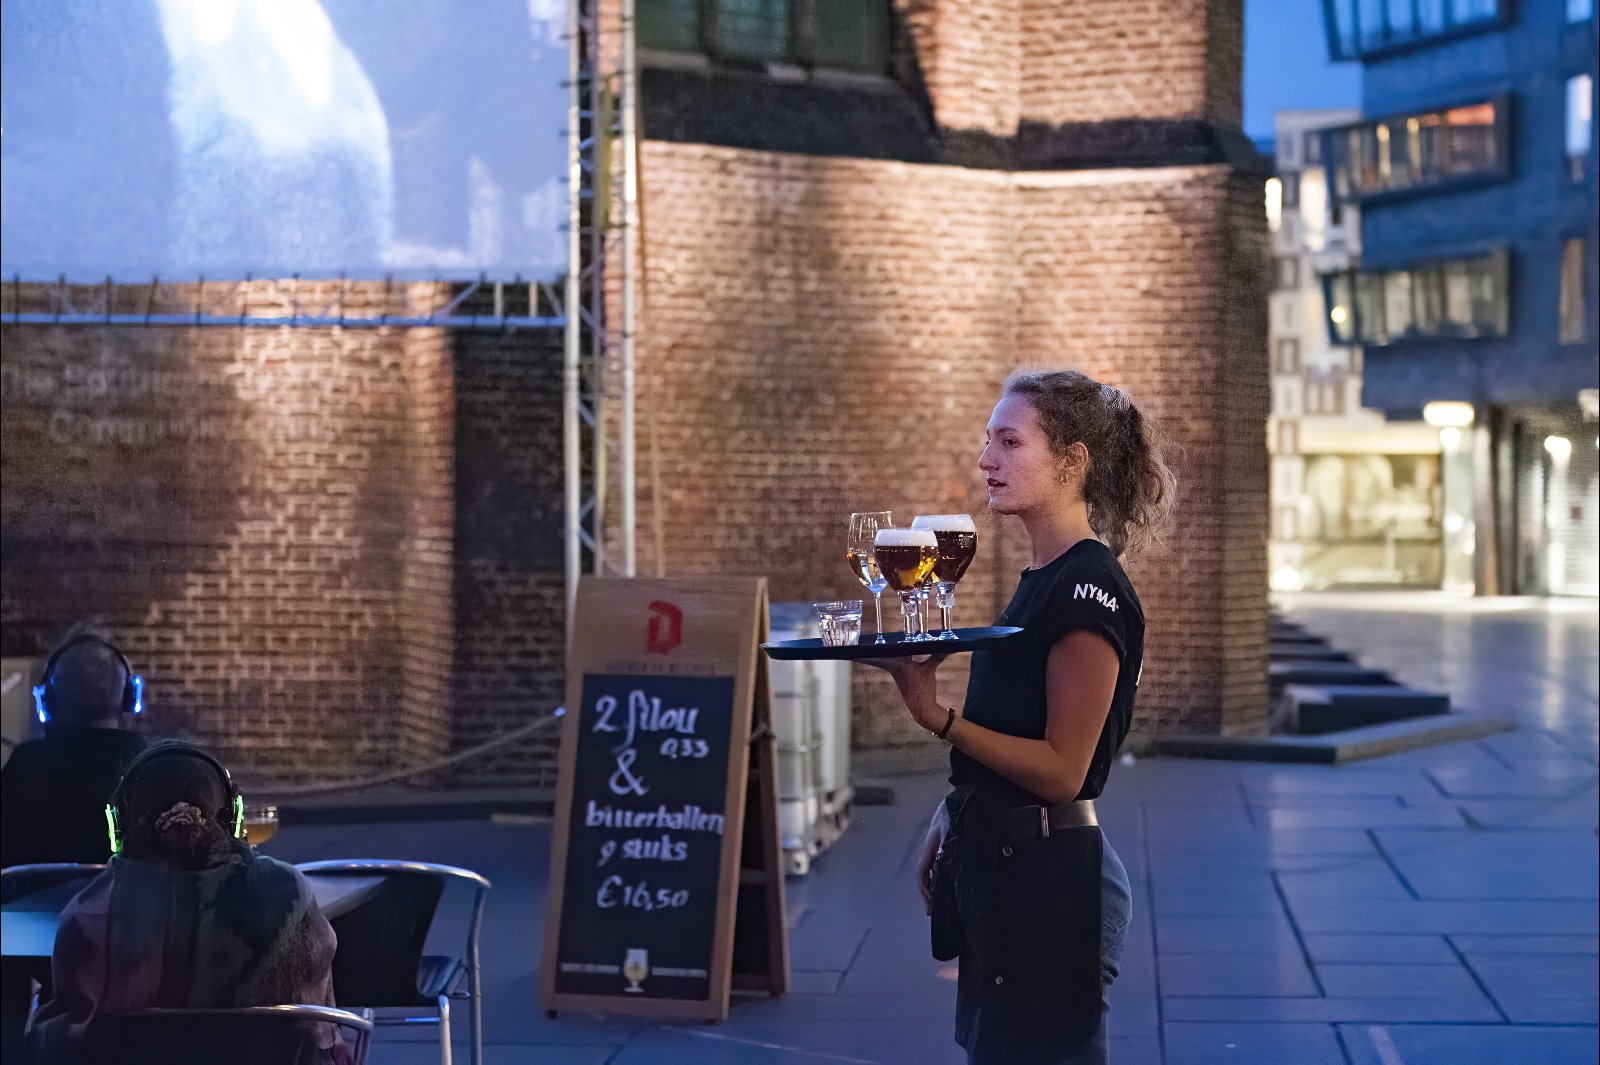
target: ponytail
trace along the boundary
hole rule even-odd
[[[219,844],[225,842],[228,837],[221,824],[195,806],[185,802],[178,802],[157,817],[155,824],[160,853],[170,862],[181,868],[192,869],[204,867]]]

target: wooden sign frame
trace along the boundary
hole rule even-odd
[[[757,648],[768,636],[768,598],[764,578],[619,579],[584,576],[579,584],[567,661],[566,712],[562,727],[540,981],[541,1001],[552,1016],[565,1009],[664,1019],[724,1020],[733,990],[782,994],[789,983],[782,851],[778,832],[777,765],[767,664]],[[723,815],[707,992],[704,1000],[557,991],[568,876],[580,738],[586,722],[585,681],[590,675],[732,679],[733,707],[727,739]],[[746,911],[741,934],[735,928],[742,895]],[[752,920],[751,905],[764,909],[763,920]]]

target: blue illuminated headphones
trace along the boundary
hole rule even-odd
[[[167,741],[148,748],[132,760],[124,771],[105,809],[111,854],[121,855],[124,842],[122,806],[129,783],[147,764],[160,758],[189,757],[205,762],[214,768],[223,785],[226,796],[224,806],[213,814],[216,820],[228,828],[235,839],[245,839],[245,806],[243,797],[234,784],[226,767],[212,755],[200,748],[187,743]]]
[[[116,647],[100,637],[90,634],[83,634],[67,642],[52,652],[45,665],[39,682],[32,690],[37,715],[41,723],[48,723],[52,716],[54,673],[58,661],[65,652],[72,648],[85,643],[98,643],[110,649],[117,657],[124,669],[125,682],[121,698],[122,711],[137,715],[142,712],[143,679],[134,672],[125,655]]]

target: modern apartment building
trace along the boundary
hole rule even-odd
[[[1269,566],[1273,588],[1286,591],[1370,585],[1438,587],[1444,579],[1441,540],[1440,444],[1437,431],[1421,420],[1392,420],[1362,405],[1362,348],[1333,342],[1328,329],[1321,277],[1357,268],[1360,254],[1359,208],[1330,200],[1321,155],[1324,131],[1358,122],[1359,111],[1325,109],[1279,112],[1272,152],[1276,172],[1267,185],[1268,222],[1273,233],[1274,287],[1269,299],[1269,350],[1272,381],[1272,414],[1268,431],[1272,500]]]
[[[1472,585],[1479,594],[1595,593],[1600,585],[1595,408],[1597,315],[1596,25],[1595,0],[1420,0],[1406,4],[1324,0],[1331,54],[1363,64],[1363,117],[1324,135],[1323,156],[1333,203],[1361,210],[1360,267],[1325,275],[1329,339],[1363,348],[1363,403],[1402,420],[1425,414],[1440,430],[1444,485],[1445,571],[1470,564]]]

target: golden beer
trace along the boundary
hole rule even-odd
[[[266,842],[274,836],[278,828],[278,811],[275,805],[246,807],[244,822],[246,833],[246,838],[249,843],[258,845]]]
[[[933,530],[938,543],[938,557],[934,569],[934,576],[937,581],[953,584],[960,580],[976,555],[976,527],[970,514],[918,516],[913,523],[913,528]]]
[[[875,555],[878,568],[891,587],[902,593],[911,592],[931,574],[938,557],[938,540],[931,531],[915,529],[883,529],[878,532],[875,542]]]

